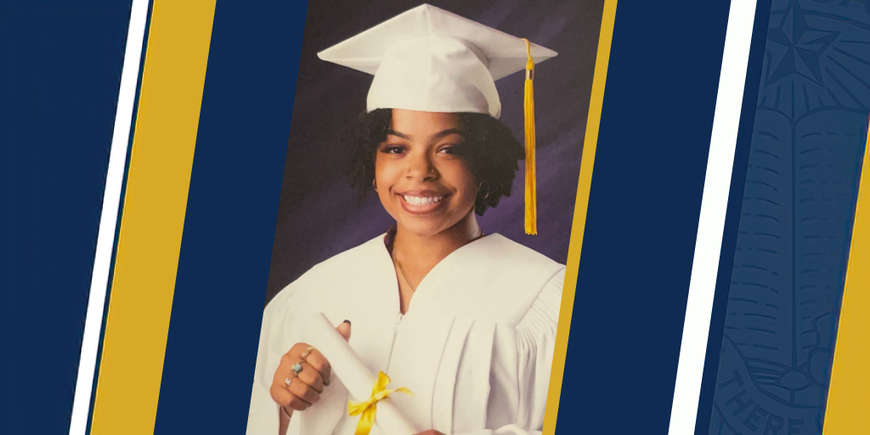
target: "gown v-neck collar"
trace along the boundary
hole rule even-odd
[[[392,305],[392,309],[398,317],[403,318],[414,312],[414,307],[424,303],[419,301],[421,294],[425,299],[429,292],[426,290],[429,282],[436,281],[443,270],[449,269],[449,265],[464,252],[471,251],[478,247],[486,244],[485,242],[496,238],[499,234],[493,233],[476,238],[452,251],[434,265],[423,277],[414,290],[405,313],[401,313],[400,291],[396,269],[388,245],[384,243],[379,243],[380,259],[380,267],[384,269],[384,273],[393,277],[390,282],[394,284],[391,287],[391,294],[388,299]],[[385,242],[391,234],[387,232],[377,238],[382,242]]]

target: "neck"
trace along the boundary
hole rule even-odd
[[[416,288],[429,271],[440,261],[455,250],[482,235],[474,213],[470,212],[467,216],[454,226],[435,235],[422,235],[403,229],[402,225],[397,225],[393,246],[392,255],[396,263],[399,276],[399,292],[401,313],[406,313],[410,305],[410,301]]]
[[[453,227],[434,235],[424,235],[413,233],[397,225],[393,248],[393,255],[402,265],[406,272],[412,275],[424,275],[441,260],[452,252],[460,247],[481,236],[481,232],[475,214],[471,212]],[[415,286],[419,280],[409,278]]]

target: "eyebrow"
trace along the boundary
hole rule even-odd
[[[396,131],[391,129],[388,129],[386,133],[388,135],[392,135],[397,136],[404,139],[409,139],[411,138],[407,135]]]
[[[432,135],[432,139],[437,139],[453,134],[466,135],[461,129],[455,128],[451,128],[443,130]],[[390,129],[388,129],[386,133],[388,135],[393,135],[410,141],[410,136],[406,134]]]

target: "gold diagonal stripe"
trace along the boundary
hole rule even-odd
[[[870,394],[870,347],[867,342],[870,331],[870,260],[870,151],[870,131],[868,131],[862,166],[843,296],[838,326],[832,371],[823,429],[825,435],[859,434],[867,431],[867,417]]]
[[[589,196],[601,116],[608,65],[615,19],[617,0],[605,0],[598,43],[584,142],[582,151],[581,162],[567,262],[567,266],[559,317],[551,376],[547,399],[543,433],[551,435],[555,432],[565,366],[572,314],[579,269],[579,263],[587,213]]]
[[[129,166],[104,338],[91,425],[91,434],[153,434],[181,241],[215,6],[215,0],[176,1],[154,0],[140,89],[139,102]]]

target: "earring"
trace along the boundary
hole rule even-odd
[[[487,200],[489,199],[491,193],[488,188],[488,184],[484,182],[481,182],[478,187],[478,195],[480,195],[482,199]]]

